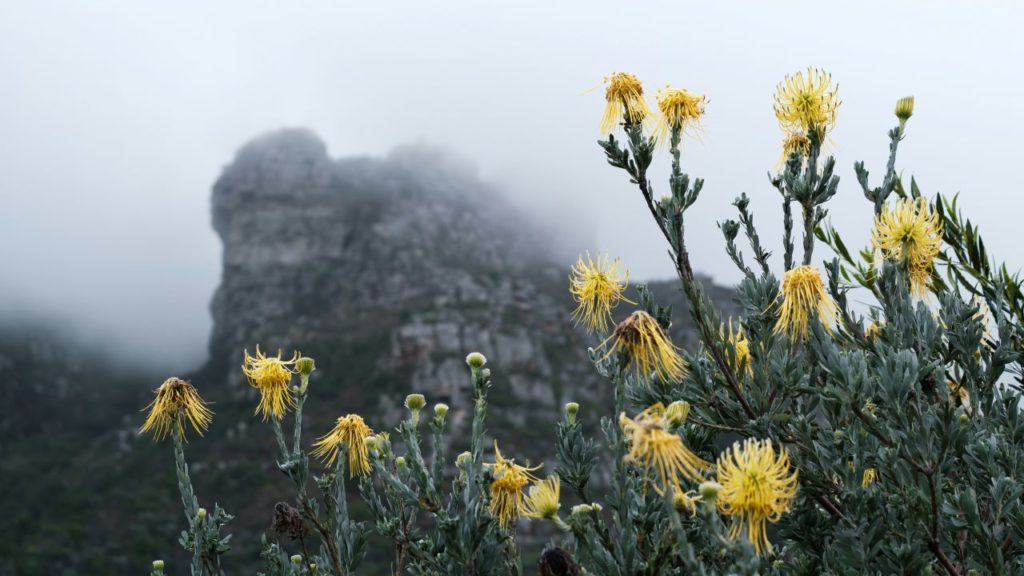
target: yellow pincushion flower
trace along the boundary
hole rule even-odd
[[[781,297],[782,301],[779,319],[774,329],[775,334],[787,332],[795,339],[802,340],[807,336],[811,316],[815,312],[828,331],[837,317],[837,310],[835,304],[825,290],[821,276],[814,266],[800,266],[787,271],[783,278]]]
[[[606,105],[599,129],[604,134],[608,134],[615,130],[617,125],[624,122],[631,124],[642,124],[649,121],[651,112],[643,96],[643,90],[641,82],[634,75],[627,73],[614,73],[603,81],[608,85],[606,89]]]
[[[748,439],[742,442],[737,442],[720,456],[717,463],[717,480],[722,487],[716,499],[720,513],[733,517],[730,529],[730,537],[736,539],[743,533],[759,554],[772,550],[766,531],[766,522],[776,523],[790,508],[796,495],[798,471],[790,469],[788,453],[783,447],[777,454],[770,440]]]
[[[861,488],[865,489],[871,486],[877,479],[877,470],[874,468],[868,468],[863,471],[861,484]]]
[[[295,372],[294,365],[300,356],[296,351],[290,360],[283,360],[281,351],[275,356],[267,356],[257,347],[255,356],[250,356],[246,350],[244,354],[243,371],[248,381],[249,385],[259,390],[261,394],[261,399],[255,413],[263,415],[264,421],[271,416],[279,419],[283,417],[287,410],[295,406],[295,400],[288,385]]]
[[[670,340],[665,331],[651,315],[644,311],[636,311],[618,324],[611,335],[598,347],[608,347],[604,359],[609,358],[619,350],[626,350],[630,363],[639,377],[646,377],[655,371],[664,381],[678,381],[686,375],[685,363],[678,350]]]
[[[350,478],[357,475],[366,476],[371,470],[366,439],[374,433],[360,415],[350,414],[343,417],[338,418],[334,428],[315,442],[312,454],[329,466],[333,465],[343,444],[347,450],[349,474]]]
[[[774,100],[774,110],[781,128],[788,133],[797,133],[806,134],[813,129],[822,140],[831,130],[835,123],[838,108],[841,104],[838,95],[838,86],[833,87],[831,75],[821,70],[808,68],[806,75],[802,71],[788,76],[778,85]]]
[[[490,469],[494,479],[490,486],[491,499],[488,507],[490,515],[503,527],[507,527],[524,513],[523,487],[538,480],[531,473],[541,467],[530,468],[515,464],[514,460],[503,458],[495,440],[494,446],[495,452],[495,462],[487,465]]]
[[[587,254],[585,262],[581,255],[571,270],[569,290],[578,305],[572,316],[577,325],[582,323],[587,331],[592,334],[598,331],[606,332],[612,320],[612,311],[620,301],[632,302],[623,296],[628,286],[628,273],[619,273],[619,259],[610,260],[607,255],[599,255],[595,261]]]
[[[143,433],[153,431],[154,439],[160,440],[174,432],[178,438],[184,439],[186,421],[201,437],[207,429],[212,419],[213,413],[191,383],[174,377],[164,381],[154,392],[156,398],[144,409],[150,412],[138,432]]]
[[[705,111],[706,97],[688,91],[684,89],[675,89],[667,87],[659,90],[656,97],[660,114],[657,126],[654,133],[659,142],[665,142],[674,130],[678,130],[683,133],[699,131],[701,127],[700,121]]]
[[[891,203],[882,209],[875,220],[872,236],[872,245],[887,259],[907,262],[908,272],[913,293],[918,296],[925,296],[935,260],[941,248],[943,240],[943,227],[938,215],[932,211],[926,199],[922,198],[913,199],[907,198]]]
[[[659,482],[654,488],[660,495],[670,488],[677,494],[686,492],[682,489],[682,479],[697,483],[704,481],[704,473],[711,469],[711,464],[694,454],[683,442],[681,437],[674,432],[670,431],[671,425],[667,417],[666,408],[659,402],[639,413],[635,418],[628,418],[624,413],[620,415],[619,424],[630,445],[630,450],[624,459],[636,463],[649,473],[653,470]]]
[[[745,373],[752,373],[752,366],[749,347],[749,341],[744,332],[741,324],[737,323],[734,325],[731,319],[728,323],[723,324],[720,328],[720,338],[734,349],[734,355],[735,365],[731,367],[734,372],[740,374]]]
[[[560,506],[560,478],[556,475],[547,478],[531,486],[524,503],[522,515],[529,518],[542,519],[551,519],[557,514]]]

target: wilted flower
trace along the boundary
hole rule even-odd
[[[922,296],[926,294],[933,267],[933,263],[941,248],[943,240],[943,227],[938,215],[931,210],[925,198],[905,198],[888,205],[876,216],[872,237],[872,243],[887,259],[906,262],[912,290],[915,295]]]
[[[719,509],[724,515],[734,516],[730,529],[730,537],[736,539],[743,532],[758,554],[772,550],[766,531],[766,522],[776,522],[790,509],[797,490],[797,470],[790,471],[789,456],[784,448],[777,454],[770,440],[747,439],[741,443],[737,442],[720,456],[717,463],[717,480],[722,486],[717,499]]]
[[[348,456],[348,465],[350,478],[357,475],[367,476],[371,470],[366,439],[374,433],[365,423],[361,416],[354,414],[350,414],[337,419],[335,427],[329,432],[315,442],[312,454],[330,467],[334,464],[341,446],[345,446]]]
[[[523,498],[522,489],[530,483],[538,480],[530,473],[541,467],[530,468],[515,464],[514,460],[503,458],[495,440],[494,446],[495,452],[495,462],[488,465],[494,479],[490,486],[491,499],[489,505],[490,515],[501,525],[506,527],[523,514]]]
[[[801,72],[786,76],[776,89],[774,108],[776,116],[782,129],[788,133],[796,132],[805,134],[813,130],[822,138],[830,132],[835,123],[837,111],[841,103],[838,97],[838,87],[833,87],[830,74],[818,69],[808,68],[806,76]]]
[[[643,96],[643,90],[641,82],[634,75],[627,73],[614,73],[603,81],[608,85],[606,89],[606,104],[600,127],[601,133],[606,134],[611,133],[617,125],[623,122],[630,124],[640,124],[649,120],[651,112]]]
[[[681,480],[684,478],[696,484],[704,480],[703,474],[711,468],[711,463],[705,461],[692,452],[683,442],[679,435],[669,431],[671,425],[666,416],[666,408],[660,403],[656,403],[640,413],[632,419],[621,413],[619,420],[620,427],[630,443],[630,450],[624,459],[638,464],[647,472],[654,471],[660,483],[656,487],[656,491],[660,494],[671,487],[676,493],[682,493]]]
[[[569,290],[578,306],[572,316],[577,325],[581,323],[591,335],[597,331],[606,332],[612,320],[612,311],[620,301],[632,302],[624,297],[624,292],[628,287],[628,273],[619,273],[619,259],[611,260],[605,255],[599,255],[595,261],[587,254],[586,262],[581,255],[571,270]]]
[[[779,319],[774,329],[775,334],[787,332],[795,339],[802,340],[807,336],[809,323],[812,315],[815,311],[823,325],[830,330],[832,323],[836,320],[837,312],[835,305],[831,298],[825,291],[821,276],[814,266],[799,266],[784,273],[781,296],[782,301]]]
[[[810,154],[810,150],[811,142],[805,132],[790,132],[783,138],[782,149],[782,153],[776,167],[778,168],[782,167],[793,153],[799,153],[803,158],[807,158]]]
[[[636,311],[616,326],[611,336],[602,343],[601,348],[611,342],[603,358],[609,358],[621,348],[628,353],[629,361],[638,376],[647,377],[653,370],[665,381],[678,381],[686,375],[685,363],[678,350],[669,339],[665,331],[651,315],[644,311]]]
[[[292,358],[284,361],[280,350],[276,356],[267,356],[257,347],[255,356],[250,356],[246,350],[244,356],[243,371],[248,381],[249,385],[259,390],[261,394],[261,400],[256,410],[256,414],[262,414],[264,420],[272,416],[279,419],[283,417],[287,410],[295,406],[296,402],[289,389],[288,385],[295,371],[293,366],[300,357],[299,353],[295,352]]]
[[[180,438],[185,438],[185,425],[187,421],[200,436],[206,431],[212,419],[213,413],[191,383],[174,377],[164,381],[154,392],[156,398],[144,409],[150,412],[138,432],[142,433],[152,431],[155,439],[159,440],[165,437],[173,431]]]
[[[657,126],[653,135],[661,142],[666,141],[673,131],[678,130],[682,133],[700,130],[700,119],[704,115],[706,100],[705,96],[696,94],[683,89],[676,89],[665,87],[657,92],[657,102],[660,114]]]
[[[524,503],[522,516],[538,519],[551,519],[558,513],[560,496],[560,484],[559,477],[555,475],[546,478],[530,487]]]

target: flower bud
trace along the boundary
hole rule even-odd
[[[914,96],[908,96],[899,99],[896,104],[895,110],[895,114],[902,124],[906,122],[912,115],[914,110]]]
[[[491,373],[490,369],[484,368],[480,373],[484,380],[489,380],[491,375]]]
[[[417,412],[425,406],[426,402],[424,395],[420,394],[410,394],[406,397],[404,405],[411,411]]]
[[[965,411],[961,411],[959,415],[959,422],[961,426],[965,426],[968,422],[969,418]]]
[[[406,460],[403,456],[399,456],[395,458],[395,464],[398,469],[404,469],[406,466]]]
[[[465,451],[456,456],[456,465],[460,468],[465,468],[469,464],[472,459],[472,455],[469,451]]]
[[[300,375],[308,377],[315,369],[315,362],[313,358],[304,356],[297,359],[295,366]]]
[[[364,443],[370,453],[375,453],[379,450],[380,446],[380,442],[379,438],[375,435],[371,435],[364,439]]]
[[[290,559],[293,565],[298,565],[302,563],[302,556],[297,554],[292,556],[291,557]]]
[[[571,423],[575,423],[579,408],[579,404],[575,402],[568,402],[564,407],[567,420]]]
[[[842,430],[835,430],[833,434],[834,441],[837,442],[841,442],[845,437],[845,432]]]
[[[708,502],[714,501],[722,488],[721,484],[713,481],[705,481],[699,485],[698,490],[701,496]]]
[[[482,368],[486,363],[487,361],[484,355],[478,352],[474,352],[469,354],[466,358],[466,362],[471,368],[476,369]]]
[[[690,409],[689,403],[685,401],[673,401],[666,409],[665,416],[669,423],[673,428],[677,428],[685,423]]]
[[[206,519],[207,515],[207,512],[205,508],[199,508],[197,511],[197,516],[198,520],[202,521]]]
[[[435,416],[442,419],[445,418],[449,411],[449,406],[444,403],[439,403],[434,406],[434,412]]]
[[[604,508],[598,503],[592,503],[591,505],[592,511],[597,512],[601,512]]]
[[[314,563],[309,565],[310,572],[313,574],[316,574],[318,570],[317,564]]]
[[[152,565],[153,569],[158,572],[164,570],[165,566],[165,564],[163,560],[153,560]]]
[[[570,513],[573,516],[577,516],[587,514],[593,511],[593,507],[588,504],[579,504],[572,507]]]

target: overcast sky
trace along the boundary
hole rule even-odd
[[[584,93],[612,71],[631,71],[645,81],[650,93],[669,82],[709,96],[704,137],[685,144],[685,169],[707,179],[704,196],[693,210],[689,232],[695,265],[724,283],[736,280],[715,223],[732,214],[731,201],[742,190],[751,195],[763,236],[778,238],[780,207],[765,174],[777,161],[781,136],[770,107],[774,87],[785,74],[816,65],[832,72],[844,100],[833,137],[842,184],[832,207],[833,221],[855,246],[866,242],[871,212],[853,177],[852,162],[863,158],[877,179],[883,170],[895,99],[913,93],[918,101],[898,163],[905,175],[915,174],[927,194],[962,192],[962,204],[982,227],[993,253],[1018,267],[1024,262],[1016,243],[1023,200],[1018,169],[1024,110],[1021,106],[1024,4],[1007,0],[887,2],[756,1],[746,2],[531,2],[437,1],[433,2],[55,1],[5,0],[0,8],[0,323],[20,311],[43,315],[109,347],[183,371],[203,359],[210,323],[208,303],[219,278],[220,245],[209,224],[209,187],[240,144],[263,131],[286,126],[307,126],[325,138],[332,156],[383,154],[398,144],[424,140],[457,149],[477,163],[482,175],[541,212],[572,211],[580,244],[621,256],[637,279],[671,275],[664,249],[641,201],[620,173],[606,166],[595,144],[603,92]]]

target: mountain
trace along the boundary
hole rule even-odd
[[[241,375],[242,350],[300,350],[318,361],[303,430],[307,441],[327,431],[337,416],[358,411],[375,430],[391,430],[400,418],[406,393],[425,393],[429,403],[447,402],[456,449],[470,418],[470,385],[464,358],[469,351],[484,352],[495,375],[488,429],[510,455],[538,463],[553,457],[554,424],[565,401],[580,401],[585,415],[605,413],[610,391],[586,360],[586,348],[595,342],[571,324],[572,303],[566,290],[568,269],[575,257],[552,240],[557,236],[512,207],[497,189],[478,178],[471,166],[444,151],[424,146],[402,146],[383,158],[330,159],[324,144],[308,130],[284,130],[262,136],[243,146],[212,187],[212,222],[223,243],[223,276],[210,306],[214,322],[206,365],[178,376],[190,377],[218,413],[206,438],[192,440],[187,451],[200,502],[209,508],[216,500],[237,517],[230,527],[237,547],[227,557],[232,573],[253,574],[258,564],[258,534],[268,527],[274,502],[290,498],[286,479],[277,471],[270,428],[253,415],[255,395]],[[1,495],[0,509],[8,510],[8,519],[0,523],[0,574],[142,574],[152,558],[164,558],[175,574],[187,563],[176,539],[183,525],[169,446],[135,434],[148,391],[169,375],[125,375],[133,384],[110,387],[102,371],[75,369],[80,363],[47,364],[49,372],[40,372],[24,357],[21,372],[39,374],[30,381],[4,379],[3,398],[34,405],[25,415],[0,420],[0,444],[5,450],[4,477],[13,472],[20,492]],[[677,305],[675,340],[693,350],[693,335],[675,283],[651,283],[658,301]],[[78,384],[72,396],[45,399],[27,392],[72,379]],[[39,425],[38,412],[66,423],[59,441]],[[3,358],[19,357],[15,339],[0,342],[0,378],[7,374]],[[729,291],[709,285],[710,294],[728,308]]]

